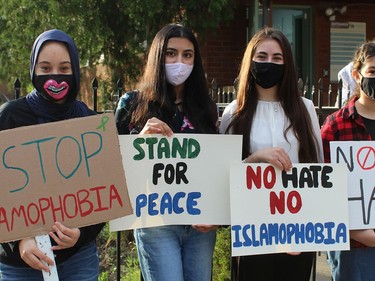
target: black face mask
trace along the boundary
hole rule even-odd
[[[361,84],[361,89],[369,98],[374,99],[375,99],[375,79],[374,77],[368,78],[370,77],[365,77],[359,72],[362,77]]]
[[[46,99],[52,101],[58,101],[63,99],[69,95],[73,90],[74,85],[73,78],[73,74],[52,74],[48,75],[36,75],[34,79],[35,87],[40,94]]]
[[[284,64],[278,64],[265,62],[263,63],[252,61],[251,73],[255,80],[258,85],[265,89],[271,88],[272,87],[276,85],[282,80],[284,73]]]

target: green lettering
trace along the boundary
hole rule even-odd
[[[173,138],[172,143],[172,158],[176,158],[177,154],[178,151],[178,153],[182,159],[184,159],[186,158],[187,150],[187,145],[188,139],[186,138],[183,139],[183,143],[181,144],[177,138]]]
[[[188,158],[195,158],[199,155],[200,151],[200,145],[198,141],[194,139],[189,139],[188,148]]]
[[[168,140],[166,138],[162,138],[159,140],[158,147],[158,159],[162,159],[163,157],[163,153],[165,158],[170,158],[170,146]]]
[[[133,156],[133,159],[136,160],[141,160],[145,157],[145,153],[141,146],[141,144],[143,144],[145,143],[145,139],[143,138],[136,138],[133,142],[133,147],[139,152],[138,154]]]
[[[146,138],[146,144],[148,145],[149,151],[149,159],[154,159],[154,150],[153,145],[157,143],[158,141],[159,140],[155,137],[151,137],[153,138]]]

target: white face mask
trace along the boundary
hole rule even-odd
[[[190,65],[182,63],[173,63],[171,64],[165,64],[166,72],[166,76],[167,82],[175,86],[183,84],[187,79],[191,73],[193,69],[194,65]]]

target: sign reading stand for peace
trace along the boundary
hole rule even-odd
[[[282,171],[269,164],[238,164],[231,167],[231,218],[232,256],[250,255],[283,252],[296,252],[334,250],[344,250],[349,249],[349,237],[346,168],[340,164],[293,164],[292,170],[287,172]]]
[[[331,162],[344,164],[348,173],[348,193],[349,215],[349,221],[350,229],[375,229],[375,145],[375,141],[338,141],[336,142],[330,142]]]
[[[120,144],[129,192],[134,211],[133,215],[117,219],[110,222],[110,231],[116,231],[137,228],[176,224],[180,225],[187,224],[208,224],[221,225],[230,224],[229,201],[229,174],[231,162],[241,162],[242,136],[228,135],[184,134],[176,134],[170,137],[165,137],[161,135],[119,135]]]
[[[0,132],[0,149],[1,153],[0,164],[0,243],[48,233],[56,220],[69,227],[79,227],[103,222],[132,214],[118,140],[113,114],[104,114],[87,117],[72,119],[64,121],[17,128]]]

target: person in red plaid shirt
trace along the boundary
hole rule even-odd
[[[327,117],[322,127],[321,131],[323,143],[325,162],[330,162],[330,148],[329,143],[332,141],[368,141],[375,140],[375,41],[371,41],[360,46],[355,53],[353,63],[353,70],[352,74],[359,86],[356,90],[346,106]],[[331,266],[333,281],[371,281],[375,280],[375,229],[368,229],[366,230],[350,230],[351,246],[351,251],[333,251],[328,253],[328,259]]]

